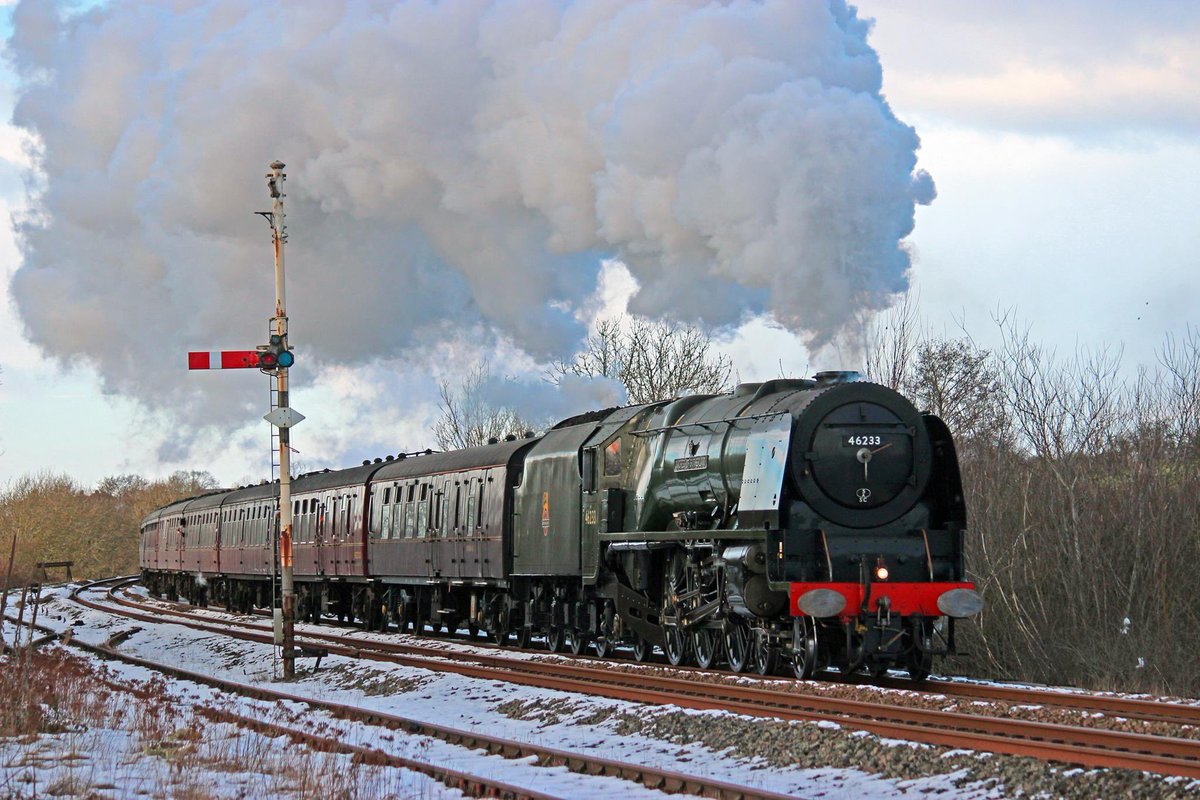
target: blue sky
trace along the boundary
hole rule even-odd
[[[915,255],[911,276],[925,319],[932,329],[956,335],[961,324],[985,347],[999,343],[993,316],[1011,309],[1036,339],[1068,355],[1078,348],[1121,348],[1127,371],[1153,363],[1166,335],[1197,325],[1200,239],[1200,14],[1191,3],[910,3],[881,0],[859,4],[860,14],[876,19],[870,40],[883,65],[884,93],[896,115],[921,136],[918,166],[932,173],[939,194],[933,204],[919,207],[909,243]],[[204,429],[204,420],[174,420],[106,390],[87,363],[58,363],[27,342],[11,303],[5,302],[0,323],[0,479],[38,470],[63,471],[87,483],[124,471],[158,476],[179,468],[210,469],[226,482],[250,479],[265,473],[267,429],[252,413],[242,428],[186,432],[199,444],[182,459],[170,448],[171,425]],[[301,351],[294,403],[309,419],[293,433],[305,467],[343,465],[364,457],[428,445],[427,428],[436,414],[436,383],[426,370],[373,380],[370,371],[327,364],[309,370]],[[837,365],[814,362],[797,338],[755,323],[724,343],[745,381]],[[24,205],[22,140],[17,131],[0,128],[0,197],[11,213]],[[266,400],[265,378],[257,375],[189,375],[181,371],[178,381],[231,380],[248,406]],[[11,277],[21,258],[9,230],[0,233],[0,272]],[[12,111],[15,77],[0,70],[0,106]],[[265,207],[265,188],[255,184],[246,206]],[[370,436],[355,406],[372,408]],[[508,351],[514,370],[531,364],[525,356]],[[607,297],[611,307],[620,306],[620,286],[613,285]],[[11,30],[11,15],[6,7],[0,24]],[[182,362],[182,352],[161,355]],[[387,398],[404,397],[404,409]]]

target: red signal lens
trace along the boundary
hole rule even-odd
[[[259,367],[265,369],[273,369],[277,367],[278,358],[276,354],[268,351],[259,353]]]

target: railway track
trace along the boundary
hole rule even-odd
[[[530,759],[539,767],[564,767],[577,774],[614,778],[668,794],[684,794],[732,800],[785,800],[788,795],[705,777],[587,754],[583,754],[421,721],[379,711],[311,698],[257,685],[236,682],[141,658],[118,650],[120,642],[129,635],[128,631],[113,635],[103,646],[72,639],[70,644],[107,658],[112,658],[190,682],[207,685],[228,693],[265,701],[303,704],[340,719],[383,727],[412,735],[432,737],[454,745],[513,760]],[[226,711],[207,709],[201,713],[211,714],[217,721],[228,722],[270,736],[286,736],[317,751],[347,754],[364,763],[397,767],[421,772],[472,796],[539,799],[563,796],[445,767],[440,764],[398,756],[381,750],[348,744],[334,737],[316,735],[304,730],[252,718]],[[94,582],[72,592],[71,599],[89,608],[110,613],[123,613],[82,597],[83,592],[112,582],[122,586],[121,579]],[[55,633],[52,629],[39,625],[46,633]],[[161,617],[144,621],[163,622]]]
[[[1127,768],[1200,779],[1200,740],[970,714],[797,693],[771,687],[768,682],[698,681],[686,672],[676,676],[613,669],[611,662],[577,663],[520,660],[507,657],[367,639],[335,633],[298,631],[297,641],[336,654],[466,675],[643,703],[725,711],[791,720],[832,722],[889,737],[943,746],[1028,756],[1091,767]],[[166,612],[188,627],[264,643],[274,641],[268,626],[250,622],[221,620],[192,612],[156,606],[116,597],[114,588],[108,598],[130,617],[158,623]],[[1179,724],[1195,724],[1194,707],[1101,697],[1082,707],[1097,710],[1108,700],[1122,701],[1105,713],[1119,706]],[[1007,701],[1049,703],[1077,696],[1037,690],[1036,701],[1007,687],[996,687]],[[99,610],[114,612],[110,606],[85,600]]]
[[[930,679],[919,683],[908,679],[843,677],[832,674],[820,683],[891,689],[970,700],[1010,703],[1025,706],[1040,706],[1149,722],[1200,728],[1200,704],[1159,701],[1075,691]],[[675,673],[702,676],[704,680],[724,680],[778,682],[778,677],[750,672],[735,674],[721,670],[682,666],[670,668],[662,658],[660,666]],[[613,659],[604,660],[591,655],[573,655],[550,653],[540,649],[524,650],[500,646],[482,639],[442,639],[436,641],[460,641],[476,648],[499,652],[530,652],[576,662],[614,663]],[[404,651],[453,658],[453,654],[439,648],[406,645]],[[189,614],[192,606],[179,602],[156,600],[178,613]],[[228,624],[266,631],[264,626],[231,620]],[[116,603],[132,602],[131,609],[147,609],[145,604],[114,597]],[[336,641],[339,635],[308,632],[310,636],[321,638],[331,635]],[[264,616],[267,612],[255,611]]]

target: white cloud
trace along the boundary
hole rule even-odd
[[[1200,133],[1200,94],[1195,91],[1200,72],[1200,4],[1168,1],[1139,3],[1069,2],[960,3],[947,0],[913,3],[890,0],[865,0],[859,7],[877,20],[870,41],[880,50],[887,96],[898,109],[986,129],[1004,128],[1089,138],[1147,132],[1186,137]]]

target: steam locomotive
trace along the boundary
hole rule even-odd
[[[979,613],[983,602],[964,572],[965,507],[954,442],[945,424],[886,387],[862,381],[856,373],[822,372],[813,379],[783,379],[740,385],[729,394],[694,396],[587,413],[564,420],[546,432],[451,452],[404,454],[348,469],[304,474],[292,482],[294,571],[300,619],[318,620],[326,613],[376,629],[409,629],[419,635],[465,627],[502,645],[541,637],[551,650],[609,655],[619,650],[643,661],[658,647],[669,662],[773,673],[785,663],[802,679],[832,665],[843,672],[906,669],[916,680],[928,676],[934,656],[955,651],[954,621]],[[271,604],[279,486],[270,483],[182,500],[150,513],[141,526],[142,581],[153,591],[244,611]]]

